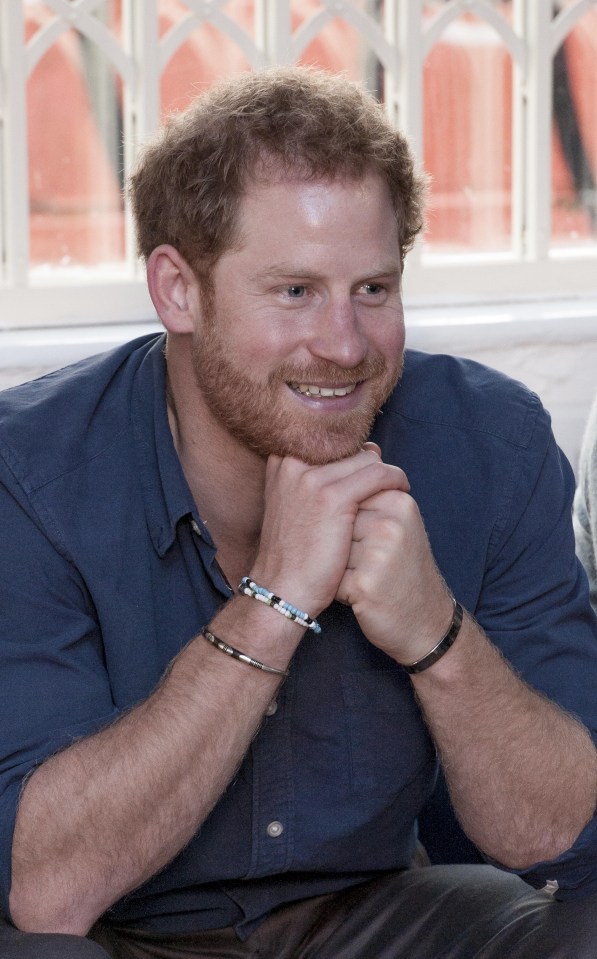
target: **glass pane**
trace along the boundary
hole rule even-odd
[[[299,59],[301,63],[325,69],[335,73],[342,73],[354,80],[361,81],[376,96],[381,96],[381,71],[379,62],[364,38],[347,19],[343,18],[341,14],[328,20],[312,41],[304,48]],[[294,0],[291,4],[292,12],[292,26],[294,33],[313,16],[328,8],[318,0]],[[351,6],[361,13],[380,23],[383,5],[383,0],[351,0]]]
[[[68,28],[56,40],[40,60],[29,77],[27,88],[31,265],[54,267],[114,263],[124,258],[122,175],[121,85],[107,58],[84,34]],[[27,41],[35,43],[45,25],[56,20],[56,15],[43,3],[32,3],[25,6]],[[116,5],[107,1],[97,9],[95,16],[115,30]]]
[[[425,60],[423,82],[424,110],[424,167],[432,177],[427,244],[432,252],[459,252],[502,251],[511,248],[512,126],[512,61],[499,36],[490,25],[473,14],[468,13],[451,21]],[[425,16],[429,18],[439,13],[443,3],[425,4]],[[503,15],[509,14],[510,3],[495,3]]]
[[[197,26],[168,62],[162,76],[161,87],[161,105],[163,114],[184,108],[190,98],[222,77],[250,69],[249,59],[223,23],[220,27],[209,21]],[[378,84],[378,72],[377,63],[365,42],[356,29],[340,15],[326,20],[314,39],[308,43],[299,58],[300,62],[315,65],[336,72],[344,72],[356,79],[364,79],[372,92],[376,92]],[[255,0],[230,0],[218,9],[234,25],[242,29],[251,45],[255,43]],[[161,39],[171,29],[193,15],[190,7],[182,0],[160,0],[159,6]],[[312,17],[328,9],[319,0],[291,0],[291,19],[293,34]],[[351,5],[361,12],[371,14],[378,18],[382,0],[351,0]]]
[[[555,54],[553,65],[552,201],[552,245],[559,247],[573,247],[593,244],[597,238],[597,125],[595,121],[595,105],[597,101],[597,9],[593,8],[580,19]]]
[[[250,69],[250,62],[237,43],[212,23],[206,22],[198,25],[176,51],[166,65],[161,77],[160,88],[162,115],[184,109],[192,97],[221,78]],[[173,28],[193,14],[188,5],[181,0],[159,0],[159,33],[161,39]],[[235,25],[241,28],[252,41],[254,36],[254,3],[247,0],[233,0],[222,5],[221,12]]]

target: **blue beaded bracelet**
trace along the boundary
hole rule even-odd
[[[272,592],[257,584],[248,577],[243,577],[238,588],[240,593],[264,603],[299,625],[317,634],[321,634],[321,626],[317,621],[293,605],[283,600]]]

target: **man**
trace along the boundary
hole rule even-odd
[[[408,146],[366,94],[344,80],[296,68],[242,76],[202,96],[149,146],[131,183],[138,233],[153,302],[167,331],[5,394],[0,407],[3,548],[0,563],[2,667],[2,884],[4,956],[43,956],[492,957],[590,955],[597,878],[596,827],[597,630],[588,605],[586,580],[574,558],[570,519],[571,473],[554,444],[546,415],[533,394],[483,367],[449,358],[405,353],[401,289],[402,261],[421,225],[424,181],[415,174]],[[441,755],[454,809],[473,846],[498,865],[413,867],[417,819],[434,786],[437,749]]]

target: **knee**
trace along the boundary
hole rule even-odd
[[[72,935],[33,933],[24,933],[0,920],[0,959],[110,959],[109,955],[101,946],[89,939]]]
[[[549,909],[544,913],[541,927],[541,931],[547,955],[562,959],[594,959],[596,954],[597,930],[597,895],[593,894],[588,897],[566,902],[552,902]]]

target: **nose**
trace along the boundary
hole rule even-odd
[[[368,342],[353,303],[348,299],[331,300],[323,305],[314,319],[314,324],[309,343],[309,350],[313,356],[333,362],[340,367],[348,369],[356,366],[363,361],[368,351]]]

